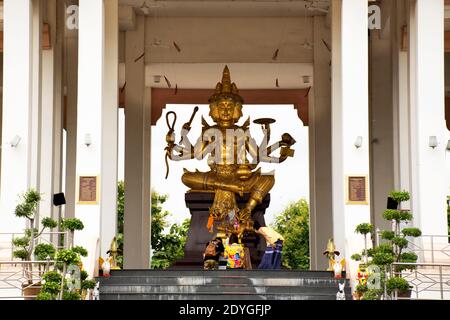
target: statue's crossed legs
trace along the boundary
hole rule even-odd
[[[191,189],[200,191],[209,190],[214,191],[219,190],[228,191],[242,195],[245,193],[250,193],[250,198],[245,207],[239,210],[238,216],[240,222],[247,222],[251,220],[251,214],[253,210],[264,198],[272,188],[275,182],[274,174],[267,175],[261,174],[260,170],[254,171],[248,180],[241,180],[233,174],[224,176],[212,171],[208,172],[189,172],[186,169],[182,177],[182,182]],[[227,208],[231,210],[235,208]]]

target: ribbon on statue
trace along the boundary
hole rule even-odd
[[[207,228],[210,233],[214,232],[213,231],[214,217],[211,215],[210,214],[208,220],[207,224]]]

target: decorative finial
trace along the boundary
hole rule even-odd
[[[221,99],[226,98],[231,99],[242,104],[243,100],[241,96],[239,96],[239,92],[237,86],[231,82],[231,78],[230,71],[227,65],[223,69],[222,81],[217,83],[214,94],[210,97],[209,102],[212,103]]]
[[[222,84],[222,93],[230,93],[231,91],[231,79],[230,72],[228,66],[225,66],[224,71],[223,69]]]

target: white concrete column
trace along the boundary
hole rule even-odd
[[[31,131],[29,122],[32,115],[31,109],[32,85],[32,9],[30,0],[5,0],[3,8],[4,22],[3,84],[3,106],[1,180],[0,201],[0,232],[21,232],[25,225],[22,219],[15,218],[14,209],[17,204],[17,195],[27,190],[30,185],[29,172],[29,166],[31,162],[30,146],[32,142],[30,138]],[[10,143],[16,136],[20,138],[20,142],[15,147],[11,147]]]
[[[370,208],[369,204],[352,205],[347,202],[347,189],[346,176],[366,176],[369,180],[369,148],[368,101],[368,13],[367,2],[358,0],[332,0],[332,7],[332,141],[333,179],[333,227],[334,237],[337,249],[341,251],[341,257],[345,257],[348,263],[352,267],[350,256],[364,248],[363,238],[355,233],[355,226],[361,223],[370,221]],[[362,144],[360,148],[356,148],[354,144],[358,136],[362,137]],[[369,202],[370,196],[369,194],[366,201]]]
[[[101,237],[101,255],[107,257],[106,253],[109,249],[111,242],[117,231],[117,185],[118,163],[118,94],[119,36],[118,13],[118,0],[109,0],[104,2],[105,8],[105,41],[104,64],[104,77],[102,119],[102,144],[101,157],[102,161],[101,174],[101,200],[102,198],[101,207],[100,231]]]
[[[381,23],[381,30],[370,30],[369,49],[369,84],[370,88],[369,103],[370,143],[371,193],[371,220],[373,225],[377,228],[385,230],[391,227],[390,222],[385,220],[382,215],[386,207],[388,194],[394,189],[394,154],[393,137],[394,133],[393,124],[393,88],[394,88],[392,76],[393,72],[392,45],[393,31],[396,30],[395,23],[395,8],[397,1],[386,1],[381,4],[382,20],[391,22],[389,23]]]
[[[411,208],[414,215],[414,225],[420,228],[425,235],[447,235],[446,198],[448,183],[445,179],[445,159],[447,136],[444,113],[445,107],[444,95],[445,91],[444,76],[444,0],[418,0],[410,2],[409,29],[410,38],[409,71],[410,119],[411,171]],[[438,144],[436,148],[431,148],[428,143],[433,135],[437,138]]]
[[[54,5],[51,14],[55,16],[55,31],[51,33],[54,38],[53,44],[54,58],[54,78],[53,101],[54,105],[53,124],[54,131],[53,134],[53,175],[52,180],[53,194],[62,192],[64,191],[63,180],[63,138],[64,116],[64,42],[66,21],[65,16],[65,5],[60,1],[54,0]],[[53,209],[52,215],[54,219],[58,219],[62,217],[62,207],[54,208]]]
[[[99,256],[107,257],[106,253],[116,232],[117,167],[117,152],[118,72],[118,0],[80,0],[79,13],[79,44],[78,69],[77,148],[76,177],[77,194],[75,216],[83,221],[85,228],[76,238],[76,242],[81,244],[87,248],[90,256],[86,259],[88,271],[92,272]],[[97,203],[83,203],[79,201],[79,176],[97,176]],[[85,143],[88,135],[91,144]]]
[[[75,242],[89,250],[89,258],[84,260],[88,273],[93,272],[98,253],[96,243],[100,238],[100,206],[103,201],[111,201],[111,199],[102,199],[96,196],[96,203],[83,204],[79,202],[79,176],[97,176],[96,188],[101,188],[102,146],[102,118],[103,100],[104,54],[104,13],[103,0],[79,0],[79,7],[78,82],[77,136],[76,173],[76,181],[77,195],[75,209],[75,216],[83,221],[85,227],[81,232],[77,232],[75,236]],[[85,143],[86,135],[90,137],[91,145]]]
[[[331,92],[330,69],[329,63],[331,56],[330,52],[323,44],[323,40],[330,44],[331,38],[330,28],[326,28],[326,17],[315,16],[313,20],[314,34],[314,85],[310,92],[309,122],[310,160],[310,250],[310,262],[312,270],[325,270],[328,266],[328,261],[323,257],[323,252],[326,247],[328,238],[333,237],[332,196],[332,166],[330,154],[331,152]]]
[[[145,67],[144,58],[138,59],[145,51],[145,17],[140,16],[136,18],[136,30],[126,32],[126,84],[125,129],[125,210],[124,233],[124,268],[128,269],[137,268],[148,268],[150,263],[149,259],[150,243],[150,176],[149,171],[150,161],[150,123],[146,121],[148,117],[145,106]]]
[[[392,47],[393,67],[392,73],[393,75],[393,100],[394,143],[393,148],[394,164],[394,179],[395,189],[400,190],[410,190],[410,154],[409,131],[409,97],[408,90],[409,86],[408,71],[408,51],[402,48],[402,41],[403,33],[402,29],[407,23],[407,13],[405,1],[396,1],[394,5],[395,12],[392,16],[392,20],[396,27],[392,29],[394,43]]]
[[[77,155],[77,119],[78,83],[78,30],[66,30],[65,47],[66,93],[66,114],[65,118],[66,122],[66,143],[65,176],[65,190],[66,204],[64,208],[64,216],[67,218],[71,218],[75,216],[76,193],[76,163]]]
[[[42,7],[43,2],[40,0],[31,0],[32,4],[32,97],[31,118],[29,119],[30,135],[31,142],[30,146],[29,171],[30,187],[39,190],[40,185],[41,139],[42,97],[42,26],[43,22],[42,17],[43,12]]]
[[[50,50],[44,50],[42,53],[42,106],[41,129],[40,172],[39,190],[42,194],[42,201],[39,206],[40,219],[47,217],[53,217],[53,205],[52,201],[54,177],[55,171],[54,165],[56,164],[53,149],[61,142],[55,139],[57,132],[61,131],[61,120],[59,123],[59,127],[55,126],[55,122],[57,114],[61,115],[55,108],[57,98],[54,93],[56,89],[55,76],[58,71],[58,66],[55,63],[56,54],[55,50],[56,20],[56,1],[49,0],[43,9],[47,11],[47,23],[49,23],[50,27],[52,45]],[[60,73],[62,68],[59,68]]]

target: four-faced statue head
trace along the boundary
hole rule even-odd
[[[210,112],[209,114],[214,121],[221,127],[227,128],[233,126],[242,116],[242,109],[243,99],[239,94],[235,83],[231,83],[230,71],[227,66],[226,66],[223,72],[222,82],[219,82],[216,86],[215,92],[209,100],[210,106]]]

